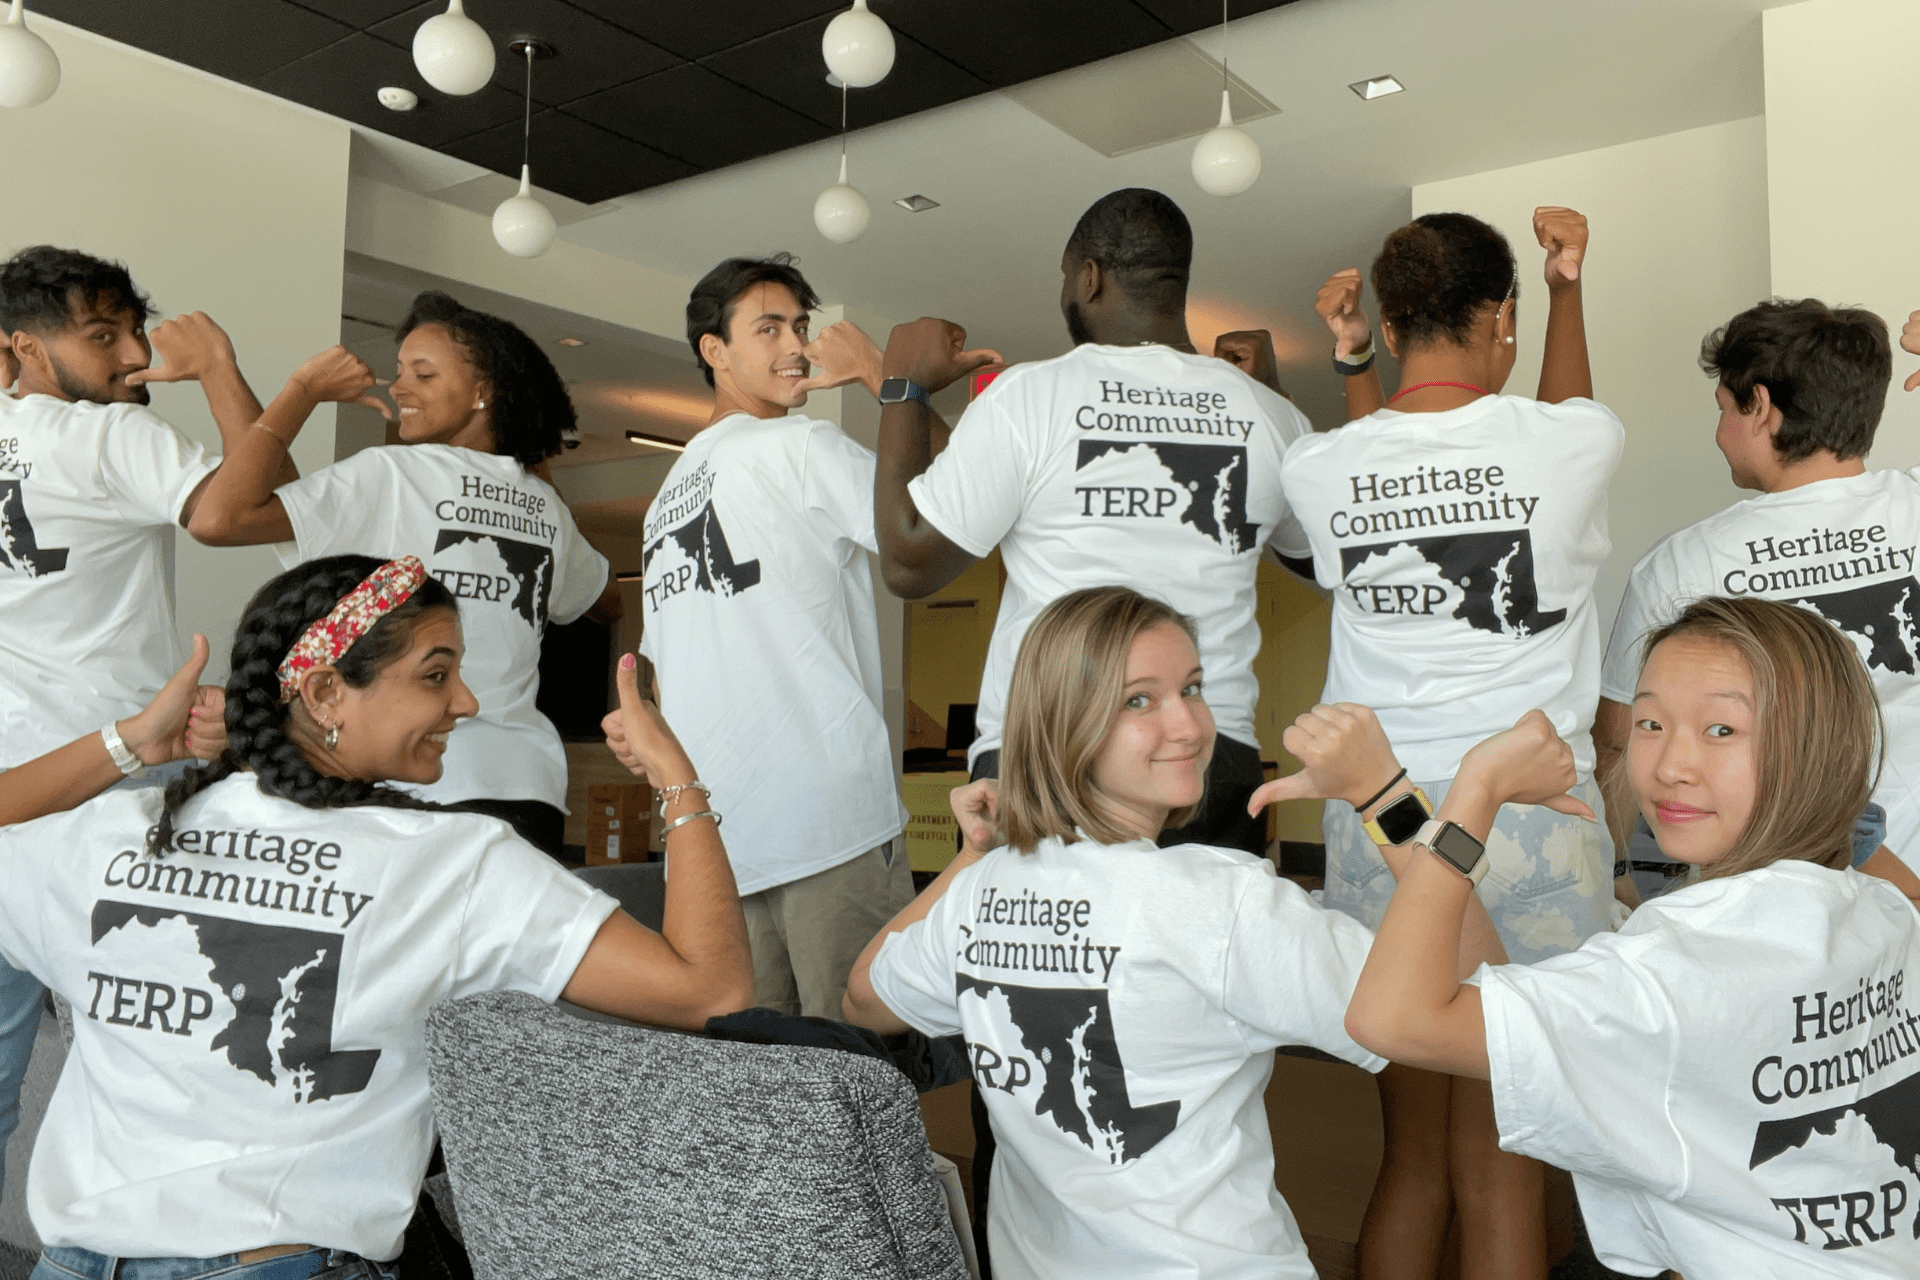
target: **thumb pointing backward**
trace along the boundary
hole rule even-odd
[[[1305,770],[1270,781],[1258,788],[1249,799],[1248,810],[1250,816],[1257,816],[1270,804],[1291,800],[1322,798]]]

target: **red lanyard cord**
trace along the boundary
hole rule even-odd
[[[1465,389],[1484,395],[1489,394],[1482,388],[1473,384],[1455,381],[1426,381],[1398,390],[1388,401],[1389,405],[1412,392],[1427,388],[1442,387]]]

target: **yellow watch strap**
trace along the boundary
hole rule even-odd
[[[1363,822],[1363,828],[1377,846],[1385,847],[1391,843],[1386,834],[1378,824],[1377,815],[1387,805],[1383,805],[1375,809],[1376,819],[1370,819]],[[1429,818],[1434,814],[1434,806],[1421,788],[1415,786],[1409,794],[1415,797]],[[1401,797],[1397,797],[1390,803],[1398,803]]]

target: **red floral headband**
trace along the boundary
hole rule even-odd
[[[428,574],[419,558],[409,555],[382,565],[339,601],[330,614],[309,626],[285,657],[278,669],[283,705],[298,697],[300,677],[315,666],[333,664],[380,619],[405,602],[419,589]]]

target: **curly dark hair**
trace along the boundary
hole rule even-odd
[[[820,304],[817,294],[798,269],[798,258],[782,251],[765,258],[728,258],[711,270],[692,288],[686,308],[687,337],[709,387],[714,386],[714,374],[700,350],[701,338],[710,333],[727,343],[729,328],[737,302],[744,293],[757,284],[770,283],[786,287],[806,312],[816,310]]]
[[[42,244],[22,249],[0,265],[0,332],[27,329],[41,333],[56,333],[67,328],[80,308],[92,308],[111,312],[130,311],[143,322],[153,314],[149,300],[135,285],[126,267],[122,263],[99,259],[79,251]]]
[[[1863,309],[1833,308],[1817,299],[1790,300],[1775,298],[1744,311],[1703,339],[1699,361],[1703,371],[1720,382],[1743,412],[1754,409],[1758,387],[1764,384],[1783,421],[1772,442],[1782,462],[1800,461],[1824,450],[1842,460],[1865,457],[1874,443],[1892,373],[1892,352],[1887,325],[1877,315]]]
[[[1492,226],[1466,213],[1443,212],[1423,215],[1389,235],[1372,266],[1371,277],[1382,320],[1390,325],[1402,346],[1422,345],[1442,339],[1461,344],[1467,341],[1477,317],[1487,306],[1499,307],[1508,296],[1519,297],[1515,259],[1506,238]]]
[[[411,809],[441,809],[385,784],[320,774],[285,730],[290,705],[282,703],[278,667],[302,634],[385,562],[372,556],[342,555],[311,560],[268,581],[251,599],[236,629],[226,690],[225,721],[229,743],[219,759],[192,769],[167,786],[161,816],[149,835],[148,852],[158,854],[171,850],[177,813],[193,795],[243,769],[252,771],[262,791],[314,809],[370,805]],[[457,609],[457,598],[435,578],[428,577],[408,600],[379,619],[334,665],[350,688],[364,689],[410,646],[417,622],[432,609]]]
[[[497,455],[510,456],[529,469],[561,453],[577,428],[576,414],[564,382],[546,354],[532,338],[510,321],[465,307],[445,292],[429,291],[419,294],[394,334],[399,342],[424,324],[442,326],[461,348],[486,386]]]

